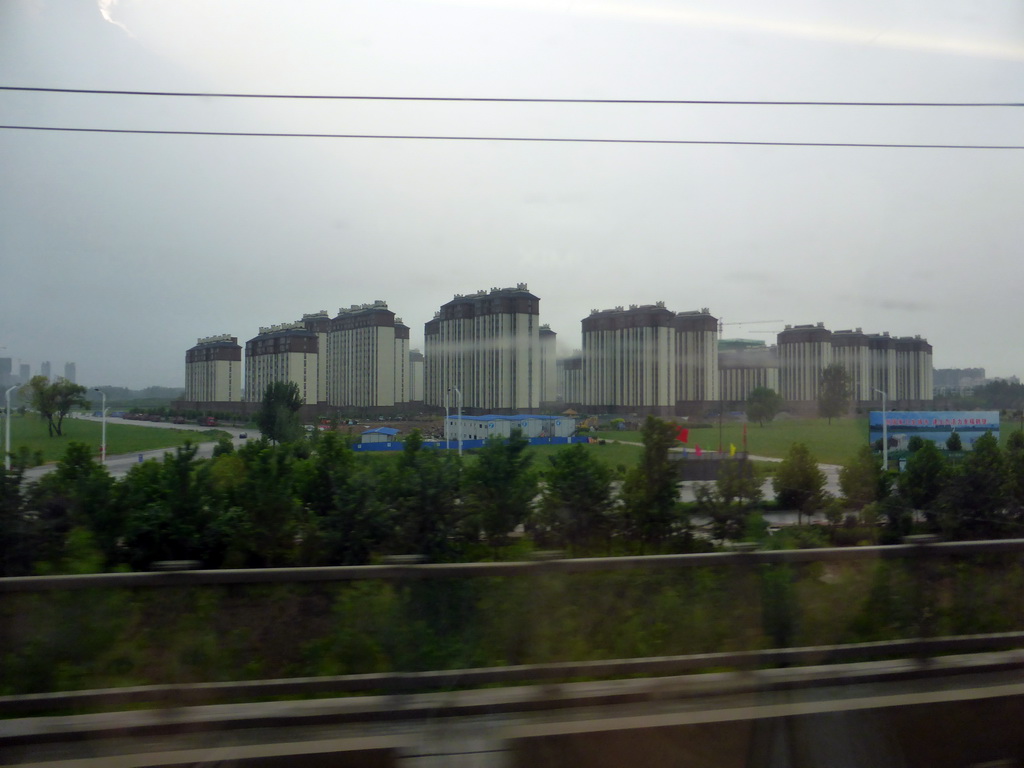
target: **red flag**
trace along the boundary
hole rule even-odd
[[[678,427],[677,432],[676,439],[684,443],[688,443],[688,428]]]
[[[698,457],[702,456],[702,450],[698,443],[695,447],[695,452]]]

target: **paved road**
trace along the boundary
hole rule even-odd
[[[132,466],[150,460],[162,460],[165,455],[174,452],[175,448],[163,448],[133,453],[107,456],[106,467],[112,476],[118,478],[124,477],[130,470]],[[187,431],[204,432],[211,428],[195,425],[184,425],[161,422],[130,421],[118,418],[108,417],[108,424],[115,423],[144,427],[182,430]],[[259,438],[260,434],[257,430],[218,426],[216,428],[231,435],[233,444],[238,448],[249,440]],[[211,458],[216,442],[203,435],[196,435],[199,441],[197,456],[201,458]],[[55,462],[26,470],[25,480],[36,480],[56,468]],[[85,420],[100,422],[101,418],[90,416],[79,416]],[[239,437],[244,433],[246,438]]]

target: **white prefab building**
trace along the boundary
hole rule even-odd
[[[361,434],[361,443],[388,443],[396,441],[399,430],[393,428],[383,427],[367,430]]]
[[[524,414],[509,415],[489,414],[481,416],[450,415],[446,422],[446,434],[448,440],[482,440],[492,437],[509,438],[513,430],[518,429],[526,438],[571,437],[576,429],[576,419],[562,415],[557,416]]]

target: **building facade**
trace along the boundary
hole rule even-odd
[[[822,370],[830,364],[841,364],[850,378],[852,400],[857,403],[871,403],[881,401],[883,392],[889,402],[902,403],[907,407],[915,407],[933,399],[932,346],[922,337],[893,337],[887,332],[867,335],[860,329],[831,332],[821,322],[814,325],[787,326],[778,336],[780,368],[780,393],[785,400],[795,402],[817,401]]]
[[[196,345],[186,352],[186,365],[185,400],[192,401],[221,402],[240,402],[242,386],[242,349],[236,337],[226,334],[222,334],[198,339]]]
[[[779,393],[779,365],[778,350],[776,346],[768,346],[762,341],[735,339],[719,340],[718,364],[719,368],[720,396],[723,402],[729,404],[745,403],[754,389],[762,387]]]
[[[529,292],[526,283],[512,288],[494,288],[468,295],[456,295],[453,300],[442,306],[433,319],[425,324],[425,403],[434,406],[455,405],[459,392],[463,408],[487,412],[527,412],[539,408],[541,400],[541,353],[538,297]]]
[[[663,301],[652,305],[631,305],[627,310],[621,306],[612,309],[594,310],[582,321],[584,405],[600,410],[643,409],[652,412],[669,413],[674,409],[677,389],[675,314],[666,308]]]
[[[260,328],[258,335],[245,344],[245,400],[260,403],[269,384],[277,382],[292,382],[297,385],[303,404],[315,405],[321,400],[318,387],[319,375],[319,356],[318,333],[309,330],[302,321]]]
[[[582,322],[583,348],[583,405],[600,410],[635,410],[666,415],[700,410],[704,403],[717,401],[719,393],[718,350],[718,322],[706,308],[698,311],[675,313],[666,308],[663,301],[652,305],[632,305],[627,309],[594,310]]]
[[[341,309],[331,324],[327,342],[328,390],[326,399],[329,405],[337,407],[387,407],[396,405],[396,396],[408,398],[408,330],[381,299],[371,303],[351,306],[347,309]]]

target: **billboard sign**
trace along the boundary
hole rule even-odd
[[[885,418],[890,455],[906,452],[910,438],[916,435],[933,442],[941,449],[945,449],[947,440],[953,432],[959,433],[963,450],[971,450],[975,440],[989,432],[993,432],[997,440],[999,436],[999,411],[973,411],[963,412],[941,411],[886,411]],[[879,445],[882,438],[882,411],[871,411],[869,415],[869,441],[872,446]]]

